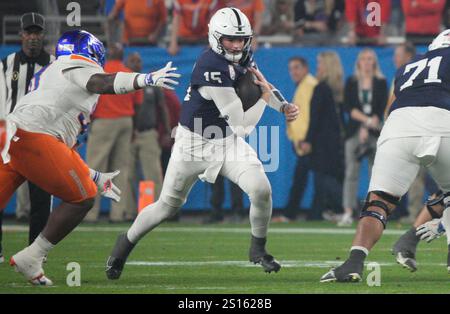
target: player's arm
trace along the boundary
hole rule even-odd
[[[77,67],[68,69],[63,72],[67,79],[92,93],[99,94],[123,94],[135,91],[148,86],[155,86],[170,89],[174,89],[173,86],[179,83],[171,79],[180,77],[180,74],[174,72],[177,68],[172,67],[172,62],[170,62],[163,68],[154,72],[146,74],[121,72],[110,74],[99,72],[98,69],[93,69],[85,67]]]
[[[256,77],[255,83],[259,85],[262,88],[263,94],[268,94],[267,104],[274,109],[285,114],[287,121],[291,121],[295,120],[298,116],[299,110],[297,106],[286,101],[284,97],[279,90],[274,87],[273,85],[268,82],[260,71],[256,68],[250,67],[249,69]]]
[[[251,132],[259,121],[264,111],[269,95],[267,94],[263,97],[261,97],[257,103],[246,111],[244,113],[242,102],[236,93],[235,89],[231,87],[202,86],[199,90],[200,94],[206,99],[212,99],[223,117],[227,117],[227,123],[238,136],[245,136],[251,133]]]

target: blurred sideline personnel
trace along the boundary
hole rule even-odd
[[[377,144],[377,150],[366,202],[362,209],[360,219],[350,252],[349,258],[340,266],[329,271],[321,278],[321,282],[337,281],[342,282],[353,282],[361,280],[365,260],[370,250],[380,238],[386,225],[387,218],[398,204],[400,199],[408,190],[415,178],[421,166],[426,167],[443,192],[444,197],[439,207],[444,210],[442,223],[447,232],[447,242],[450,242],[450,161],[448,157],[450,153],[450,95],[447,87],[450,82],[450,28],[439,34],[428,47],[428,52],[400,68],[396,73],[395,86],[395,99]]]
[[[4,58],[0,65],[0,120],[4,120],[8,114],[12,112],[21,98],[27,93],[29,84],[34,74],[36,73],[55,59],[43,49],[43,45],[45,28],[45,21],[43,16],[37,13],[32,12],[22,15],[21,20],[21,32],[22,48],[19,52],[13,53]],[[47,193],[31,182],[24,182],[17,191],[16,217],[20,220],[25,219],[29,216],[29,244],[31,244],[43,229],[47,221],[50,212],[51,202],[51,196]],[[2,228],[1,230],[3,212],[1,210],[0,215],[0,264],[4,260],[2,253]],[[5,209],[0,206],[0,210]]]
[[[135,113],[135,104],[142,104],[143,98],[142,89],[133,93],[129,93],[120,95],[101,95],[92,116],[92,121],[88,136],[86,162],[92,167],[101,172],[120,170],[122,175],[116,180],[116,184],[119,189],[124,190],[128,182],[127,176],[131,145],[130,143],[133,131],[133,117]],[[104,69],[106,73],[129,72],[133,72],[122,63],[123,57],[123,46],[119,43],[114,43],[108,49],[108,58],[105,64]],[[125,201],[111,204],[111,209],[109,213],[109,221],[112,223],[124,222],[126,212]],[[84,220],[86,222],[94,223],[98,221],[100,210],[101,198],[97,196],[93,207],[86,216]]]
[[[177,129],[175,144],[163,185],[161,195],[157,202],[144,208],[128,231],[119,235],[111,254],[107,261],[106,274],[109,279],[119,279],[129,253],[142,237],[178,211],[185,202],[192,187],[199,178],[213,184],[219,174],[228,178],[249,195],[250,203],[251,243],[249,253],[249,260],[262,266],[265,272],[278,271],[282,266],[265,250],[266,240],[272,209],[271,187],[261,162],[253,149],[244,139],[255,127],[262,115],[267,103],[276,110],[285,113],[287,120],[294,120],[298,114],[298,108],[274,96],[272,89],[261,73],[255,69],[251,51],[252,30],[248,19],[238,8],[225,8],[216,12],[209,22],[209,41],[211,46],[200,55],[193,70],[190,83],[182,108],[180,123]],[[236,80],[248,71],[257,76],[256,82],[262,89],[261,99],[244,111],[243,104],[233,86]]]
[[[56,51],[56,60],[36,74],[30,84],[30,92],[19,101],[14,111],[6,118],[6,142],[1,152],[0,173],[0,197],[0,208],[4,208],[18,186],[26,180],[30,180],[49,193],[61,199],[62,203],[52,211],[44,229],[32,244],[11,257],[10,263],[34,285],[51,285],[52,281],[45,277],[42,267],[43,259],[49,251],[77,226],[92,207],[98,188],[103,195],[118,201],[120,190],[111,182],[116,174],[103,174],[88,168],[75,150],[78,135],[86,130],[92,112],[100,94],[121,94],[131,92],[149,85],[168,87],[176,82],[168,78],[179,77],[169,63],[161,70],[147,74],[118,72],[114,74],[107,74],[103,71],[105,50],[103,44],[93,35],[84,31],[76,30],[67,32],[58,40]]]
[[[133,133],[130,150],[130,156],[128,166],[128,177],[124,193],[126,213],[125,219],[133,221],[136,216],[137,211],[136,188],[140,180],[139,174],[142,172],[143,180],[150,180],[154,182],[154,199],[158,199],[161,191],[163,178],[160,158],[161,156],[161,147],[158,138],[158,120],[161,119],[164,126],[164,137],[163,141],[170,141],[170,127],[168,114],[163,89],[152,86],[148,86],[143,89],[143,101],[141,105],[135,107],[135,114],[133,118]],[[142,61],[139,53],[136,52],[129,55],[127,59],[127,66],[135,72],[140,72],[142,69]],[[157,114],[160,113],[160,118]]]
[[[289,196],[289,200],[284,212],[284,216],[274,217],[273,222],[287,222],[296,219],[298,212],[299,205],[306,189],[309,174],[312,170],[311,165],[311,160],[310,152],[306,152],[301,148],[301,144],[305,141],[308,131],[310,122],[311,102],[312,96],[315,88],[318,83],[317,79],[309,73],[309,67],[306,59],[299,57],[293,57],[289,60],[288,67],[291,78],[297,86],[294,96],[293,102],[299,109],[300,113],[298,119],[287,124],[287,137],[291,140],[297,155],[297,161]]]

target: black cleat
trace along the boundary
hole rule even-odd
[[[113,280],[119,279],[121,275],[122,271],[124,267],[125,261],[114,257],[110,256],[107,261],[106,268],[106,274],[108,279]]]
[[[107,261],[106,266],[106,274],[108,279],[113,280],[119,279],[120,277],[126,261],[129,254],[135,245],[128,240],[126,233],[123,233],[118,236],[117,240],[112,252]]]
[[[253,264],[258,264],[262,266],[265,272],[269,273],[273,272],[271,271],[278,272],[281,268],[281,267],[280,263],[276,260],[275,260],[273,256],[269,254],[265,254],[265,255],[257,257],[251,257],[249,261],[255,263]]]
[[[271,273],[272,271],[277,272],[281,269],[281,265],[278,261],[274,259],[274,257],[266,252],[265,247],[266,242],[266,238],[257,238],[252,235],[250,248],[249,253],[249,261],[262,266],[265,272]]]
[[[416,250],[419,239],[415,234],[415,228],[411,228],[397,240],[392,249],[392,254],[395,256],[397,263],[412,272],[415,272],[417,269],[417,264],[416,260],[415,255]]]
[[[320,280],[321,283],[332,282],[352,282],[350,283],[360,282],[362,279],[362,273],[364,264],[349,262],[348,259],[345,263],[338,267],[332,269],[322,276]]]
[[[394,250],[392,254],[396,255],[396,259],[397,263],[412,272],[415,272],[417,269],[417,262],[416,262],[414,254],[409,251],[400,252],[394,253]]]

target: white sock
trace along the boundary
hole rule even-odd
[[[359,250],[364,252],[366,256],[367,257],[369,253],[369,250],[367,248],[360,246],[352,246],[350,250],[351,251],[355,250]]]
[[[129,241],[135,244],[145,235],[161,223],[166,219],[170,217],[178,211],[178,207],[173,207],[159,199],[156,203],[146,206],[140,213],[136,218],[133,224],[130,228],[127,233],[127,237]]]
[[[34,256],[38,258],[42,258],[48,255],[49,251],[55,246],[47,240],[42,234],[39,234],[39,235],[35,240],[28,248],[29,252]]]

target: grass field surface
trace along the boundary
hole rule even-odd
[[[167,223],[156,229],[139,243],[129,258],[121,279],[114,281],[107,280],[104,272],[105,262],[118,234],[126,230],[129,225],[82,225],[52,250],[44,267],[46,275],[54,281],[54,287],[32,287],[6,263],[10,256],[25,246],[27,241],[27,230],[26,226],[6,225],[3,239],[5,263],[0,264],[0,293],[108,293],[191,294],[245,294],[362,293],[450,293],[450,285],[446,267],[447,249],[444,237],[429,244],[420,242],[417,257],[419,271],[411,273],[397,264],[391,253],[391,246],[407,227],[391,223],[380,241],[369,255],[367,262],[377,262],[380,266],[380,286],[368,286],[366,277],[371,271],[365,269],[363,282],[355,284],[319,283],[319,279],[330,267],[340,264],[347,256],[354,232],[354,228],[337,228],[330,223],[301,222],[303,223],[271,224],[267,249],[284,265],[279,273],[265,274],[261,267],[248,262],[248,255],[250,228],[248,223],[236,224],[223,224],[206,226],[193,223]],[[73,269],[67,270],[67,265],[73,261],[80,265],[81,287],[69,287],[65,280]]]

